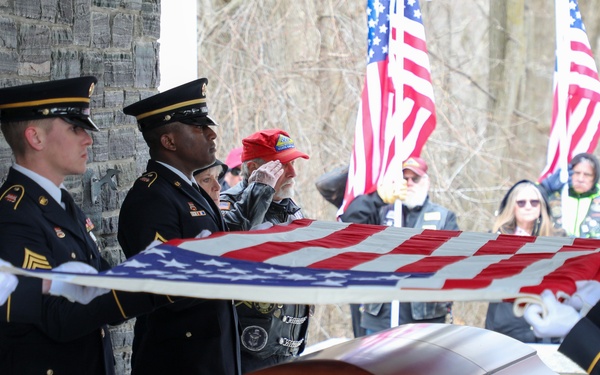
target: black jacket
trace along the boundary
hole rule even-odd
[[[244,373],[256,370],[260,368],[278,363],[286,358],[300,354],[304,350],[308,324],[309,306],[301,305],[270,303],[260,303],[249,301],[236,301],[236,305],[241,327],[242,361],[242,369]],[[299,208],[292,199],[284,199],[280,202],[272,202],[275,191],[272,187],[261,183],[253,183],[248,186],[246,179],[225,192],[221,194],[221,210],[229,229],[242,230],[249,230],[256,225],[267,222],[275,224],[280,224],[304,217]]]
[[[383,202],[377,192],[356,197],[340,217],[340,221],[367,224],[394,226],[393,205],[389,205]],[[402,222],[404,227],[441,230],[459,230],[454,212],[431,202],[427,197],[422,206],[415,207],[410,209],[402,205]],[[414,302],[410,303],[400,303],[399,320],[400,324],[423,322],[444,322],[450,303],[446,302]],[[391,319],[391,304],[372,303],[363,305],[364,312],[361,317],[361,326],[366,329],[380,331],[390,327]]]
[[[239,347],[236,312],[231,300],[187,299],[155,311],[136,321],[132,361],[132,374],[239,374]],[[165,241],[178,238],[194,238],[204,229],[214,232],[224,231],[226,227],[217,207],[209,196],[203,191],[194,189],[189,183],[161,164],[150,160],[146,172],[134,184],[123,203],[119,218],[118,240],[128,258],[145,249],[154,240]]]
[[[571,330],[564,339],[559,348],[558,351],[564,354],[592,375],[600,375],[600,364],[596,362],[600,355],[600,303],[597,303]]]
[[[66,298],[41,295],[41,279],[20,277],[18,288],[0,309],[0,374],[45,374],[51,371],[56,374],[114,374],[114,360],[109,332],[105,324],[118,323],[169,302],[167,297],[140,293],[113,292],[98,297],[86,305],[69,302]],[[80,209],[76,208],[78,220],[73,220],[66,212],[46,191],[30,178],[11,168],[6,181],[0,190],[0,257],[16,266],[31,269],[50,269],[69,261],[85,262],[98,270],[106,270],[109,266],[101,257],[91,233],[92,225]]]

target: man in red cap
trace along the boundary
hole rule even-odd
[[[236,185],[242,180],[241,171],[241,166],[242,162],[241,158],[243,149],[242,147],[238,147],[231,150],[228,155],[225,162],[228,168],[221,182],[221,191],[225,191],[232,187]]]
[[[300,208],[292,199],[296,173],[295,160],[299,158],[309,159],[308,155],[299,151],[287,132],[279,129],[269,129],[256,132],[243,140],[242,164],[241,168],[243,179],[239,184],[222,193],[220,207],[230,230],[249,230],[264,223],[281,224],[303,217]],[[308,324],[309,306],[272,303],[261,303],[249,301],[235,301],[241,329],[241,344],[242,372],[246,373],[277,364],[301,353],[304,348]]]
[[[403,178],[406,182],[404,190],[399,186],[397,181],[386,182],[387,176],[379,186],[376,192],[356,197],[340,217],[341,221],[347,222],[428,229],[458,230],[455,213],[430,201],[428,195],[430,183],[427,173],[428,167],[425,161],[418,157],[411,157],[402,163]],[[430,323],[444,323],[450,304],[446,302],[427,302],[411,303],[400,303],[398,322],[400,324],[425,322]],[[361,319],[361,327],[365,328],[368,334],[380,331],[389,328],[392,322],[391,311],[391,304],[382,304],[364,304]],[[395,222],[397,215],[394,211],[396,199],[402,201],[401,224]]]

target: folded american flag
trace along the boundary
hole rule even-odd
[[[286,303],[314,304],[449,300],[458,301],[491,301],[538,294],[545,289],[573,293],[577,280],[600,280],[600,240],[552,237],[535,237],[438,230],[429,230],[322,221],[304,219],[258,231],[215,233],[206,238],[175,240],[150,248],[108,271],[97,275],[67,274],[6,268],[2,270],[38,277],[66,280],[76,284],[130,291],[139,291],[204,298],[231,299]]]

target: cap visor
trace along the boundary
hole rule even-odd
[[[68,123],[77,126],[93,131],[99,131],[99,129],[93,121],[88,117],[68,117],[62,116],[61,118]]]
[[[218,125],[210,116],[206,115],[207,116],[202,116],[190,118],[187,118],[179,120],[179,122],[190,125],[201,126],[218,126]]]
[[[278,153],[266,156],[259,157],[266,161],[279,160],[283,164],[288,163],[298,158],[309,159],[309,156],[293,148]]]
[[[419,176],[423,176],[425,173],[421,169],[414,167],[407,166],[403,168],[403,170],[407,170],[407,169],[412,171],[418,175]]]

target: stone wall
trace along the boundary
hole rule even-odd
[[[0,87],[88,75],[97,76],[98,82],[92,100],[92,116],[101,131],[92,134],[94,142],[90,153],[87,171],[84,176],[70,176],[65,183],[77,202],[96,225],[95,232],[103,255],[112,265],[122,261],[123,257],[116,238],[119,208],[129,188],[137,176],[143,172],[147,158],[147,148],[136,126],[135,119],[122,113],[124,106],[156,93],[159,82],[158,41],[160,30],[160,0],[0,0]],[[129,374],[133,323],[129,321],[112,329],[118,374]],[[0,180],[4,180],[11,164],[11,151],[0,134]],[[109,170],[119,171],[114,177],[102,180]]]

